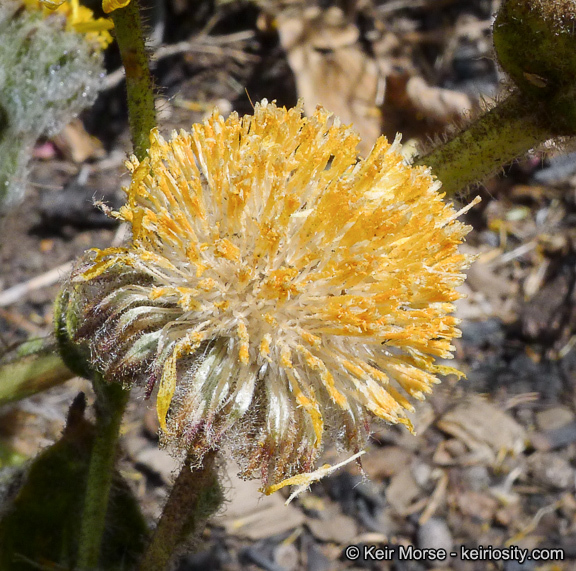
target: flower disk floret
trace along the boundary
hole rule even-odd
[[[371,418],[411,426],[405,412],[413,410],[409,398],[423,399],[441,375],[459,372],[436,364],[436,358],[451,358],[451,340],[460,335],[453,310],[469,259],[457,250],[469,228],[457,220],[458,213],[441,199],[440,185],[425,168],[408,166],[400,154],[399,139],[390,145],[382,136],[364,161],[357,156],[358,135],[320,107],[311,118],[302,117],[302,106],[287,110],[264,101],[255,107],[253,116],[223,118],[217,111],[207,120],[166,140],[153,130],[149,155],[141,164],[133,157],[128,165],[133,174],[126,205],[111,215],[132,225],[133,238],[129,247],[90,251],[75,269],[70,283],[74,299],[82,313],[75,341],[89,345],[93,364],[108,380],[147,386],[148,395],[156,390],[157,409],[164,441],[180,450],[193,450],[198,457],[227,443],[246,477],[261,477],[266,491],[276,490],[286,478],[311,471],[326,439],[356,453],[365,446]]]

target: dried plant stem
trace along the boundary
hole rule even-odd
[[[199,537],[209,516],[219,508],[222,502],[222,495],[215,465],[215,451],[210,451],[204,456],[203,465],[199,468],[192,468],[192,457],[187,458],[174,484],[151,542],[144,556],[141,566],[139,571],[165,571],[173,557],[179,552],[179,547],[185,546]]]
[[[429,166],[442,183],[442,189],[449,197],[470,184],[481,182],[508,163],[549,139],[552,135],[551,129],[546,127],[531,101],[519,93],[514,93],[445,144],[439,146],[428,154],[417,159],[416,164]]]
[[[149,133],[156,125],[156,119],[154,99],[154,85],[150,70],[143,29],[139,8],[139,4],[136,0],[132,0],[125,8],[121,8],[112,12],[117,40],[126,74],[126,81],[129,121],[132,140],[135,154],[139,160],[143,160],[149,145]]]
[[[80,571],[87,571],[97,569],[101,548],[102,537],[104,532],[108,501],[111,484],[116,453],[116,445],[122,418],[128,400],[129,392],[116,383],[108,384],[100,376],[95,376],[93,383],[96,394],[96,427],[87,480],[87,489],[82,517],[77,566]]]

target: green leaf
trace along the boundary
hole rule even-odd
[[[83,416],[84,395],[76,399],[70,410],[67,426],[60,440],[37,457],[27,469],[22,485],[12,496],[0,522],[0,570],[5,571],[27,571],[31,569],[74,570],[80,529],[80,524],[94,428]],[[145,544],[148,530],[137,503],[128,486],[119,473],[115,471],[102,546],[101,569],[108,571],[127,571],[134,568]]]

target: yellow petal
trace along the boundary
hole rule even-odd
[[[293,492],[285,503],[287,505],[296,497],[307,489],[313,483],[327,476],[363,455],[366,451],[362,450],[344,461],[333,466],[326,464],[317,470],[309,473],[302,473],[286,479],[277,484],[268,487],[261,491],[266,495],[270,495],[287,486],[297,486],[296,490]]]
[[[164,366],[157,396],[157,415],[161,427],[165,432],[169,432],[166,422],[166,418],[177,386],[177,361],[183,356],[193,353],[199,346],[204,337],[201,333],[191,332],[177,342],[171,355]]]
[[[103,0],[102,5],[103,11],[107,14],[112,12],[117,9],[126,7],[130,2],[130,0]]]

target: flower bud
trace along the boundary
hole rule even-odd
[[[545,113],[546,124],[551,125],[558,135],[576,135],[576,3],[572,0],[505,0],[496,17],[493,33],[495,47],[500,64],[521,91],[534,101],[536,111]]]

